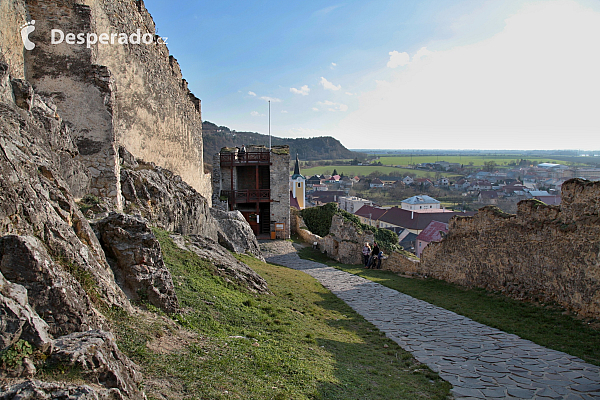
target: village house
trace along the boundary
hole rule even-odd
[[[371,205],[365,205],[353,213],[358,216],[361,223],[365,224],[379,228],[379,218],[389,209],[385,208],[375,207]]]
[[[414,183],[414,179],[412,177],[408,176],[402,179],[402,181],[406,186],[409,186],[413,184]]]
[[[415,250],[416,256],[420,258],[423,251],[428,244],[432,242],[437,242],[441,241],[444,235],[448,233],[448,224],[443,222],[435,221],[431,221],[424,230],[420,232],[416,239]]]
[[[447,223],[453,217],[457,215],[466,216],[470,216],[475,214],[475,212],[457,212],[441,209],[424,212],[403,209],[396,207],[392,207],[385,212],[379,219],[379,227],[392,230],[399,234],[404,230],[408,230],[413,233],[418,234],[433,220]]]
[[[313,187],[313,185],[320,185],[322,180],[321,176],[320,176],[317,174],[307,179],[306,182],[307,187]]]
[[[497,192],[493,190],[484,190],[479,192],[478,198],[478,202],[485,204],[491,205],[495,205],[498,204],[498,198],[499,200],[498,192]]]
[[[441,209],[441,203],[437,200],[429,196],[425,195],[416,195],[401,201],[401,208],[407,210],[426,210]]]
[[[353,214],[365,205],[373,206],[373,202],[369,200],[357,197],[342,196],[338,198],[339,204],[339,208]]]
[[[420,186],[424,188],[434,186],[433,181],[430,180],[432,179],[426,178],[417,178],[419,179],[415,180],[414,185]]]
[[[372,180],[370,184],[370,188],[382,188],[385,186],[383,181],[378,178],[376,178]]]

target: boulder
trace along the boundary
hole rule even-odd
[[[125,398],[118,389],[101,389],[93,388],[87,385],[76,385],[64,382],[43,382],[36,380],[30,380],[10,386],[7,390],[0,393],[0,400],[96,400],[125,400]]]
[[[49,327],[38,315],[28,302],[27,291],[22,285],[9,282],[0,272],[0,350],[8,347],[14,344],[20,339],[25,340],[45,352],[51,346],[52,338],[49,332]]]
[[[54,363],[62,366],[75,368],[81,371],[85,378],[95,381],[107,389],[118,389],[123,398],[134,400],[146,398],[145,394],[137,387],[142,381],[142,375],[137,370],[137,366],[118,349],[113,337],[110,333],[98,330],[84,332],[80,332],[61,337],[54,341],[54,350],[48,362],[51,366]]]
[[[139,216],[112,213],[107,217],[94,223],[94,227],[114,271],[117,281],[129,298],[136,300],[147,300],[153,305],[169,313],[175,313],[179,308],[178,302],[174,289],[171,274],[165,266],[163,260],[160,245],[150,228],[147,220]]]
[[[241,254],[247,253],[256,257],[263,261],[264,259],[258,243],[252,229],[239,210],[227,212],[211,207],[210,212],[219,225],[218,238],[218,243],[231,251]]]
[[[109,324],[95,309],[89,296],[80,283],[73,275],[78,276],[81,281],[89,284],[88,290],[93,296],[98,292],[92,281],[91,276],[82,269],[64,260],[62,265],[54,262],[39,239],[32,236],[25,236],[7,235],[0,238],[0,270],[6,279],[24,286],[29,296],[29,302],[39,315],[48,323],[50,332],[55,336],[60,336],[79,331],[105,327]]]
[[[124,201],[124,210],[128,213],[139,213],[154,225],[168,231],[175,232],[185,235],[193,234],[206,236],[218,241],[218,225],[214,220],[209,212],[210,207],[206,199],[192,187],[182,180],[180,176],[174,174],[168,170],[135,158],[123,148],[119,151],[121,162],[121,188]]]
[[[170,235],[171,238],[180,249],[193,252],[203,259],[208,260],[214,264],[218,273],[227,281],[232,281],[245,287],[250,291],[254,293],[269,293],[268,285],[266,281],[252,269],[242,262],[237,260],[230,252],[218,243],[208,238],[193,235],[185,238],[180,235]]]

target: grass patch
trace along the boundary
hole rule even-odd
[[[335,168],[339,174],[343,174],[349,176],[367,176],[372,173],[377,171],[380,174],[392,174],[398,177],[405,177],[407,174],[414,175],[419,178],[429,178],[434,179],[436,172],[404,168],[398,168],[384,165],[380,166],[363,166],[341,165],[333,165],[329,166],[319,166],[308,168],[304,168],[300,171],[303,175],[308,177],[317,174],[323,174],[326,172],[332,173]],[[441,175],[449,178],[460,176],[455,173],[446,172],[442,172]]]
[[[543,305],[514,300],[499,294],[480,289],[469,289],[444,281],[433,279],[420,279],[403,277],[389,271],[367,270],[357,265],[346,265],[335,262],[316,250],[307,247],[299,251],[300,257],[327,264],[344,271],[355,274],[388,287],[467,317],[484,324],[532,341],[540,345],[567,353],[579,357],[592,364],[600,365],[600,332],[597,321],[583,320],[575,317],[556,305]]]
[[[157,317],[155,322],[115,311],[112,318],[118,330],[118,342],[121,349],[143,368],[148,398],[158,398],[160,393],[168,398],[209,399],[447,399],[450,385],[413,358],[311,277],[299,271],[264,263],[248,256],[238,257],[267,280],[272,294],[256,295],[215,275],[212,264],[176,247],[165,232],[155,231],[162,247],[164,260],[172,275],[183,312],[173,317],[180,327],[191,334],[184,344],[164,351],[149,344],[176,333]]]

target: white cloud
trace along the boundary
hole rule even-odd
[[[407,65],[410,61],[410,57],[407,52],[398,53],[400,52],[393,50],[395,51],[389,52],[390,58],[387,64],[387,67],[391,68],[395,68],[399,66],[403,66]]]
[[[315,107],[313,107],[312,110],[315,111],[319,111],[319,109]]]
[[[346,95],[351,96],[356,95],[353,93],[349,92],[345,92]]]
[[[328,111],[344,111],[344,112],[348,110],[348,106],[344,104],[337,103],[330,101],[327,100],[323,102],[320,101],[316,104],[323,107],[327,107]]]
[[[344,145],[359,147],[365,132],[373,132],[373,140],[392,148],[476,148],[499,149],[600,149],[600,120],[597,116],[600,103],[600,13],[570,0],[535,2],[507,18],[503,31],[476,43],[432,52],[421,49],[413,57],[413,61],[386,82],[379,82],[375,89],[359,96],[359,107],[340,123],[336,135],[345,138]]]
[[[289,112],[286,110],[281,110],[282,115],[283,114],[287,114]]]
[[[252,111],[250,114],[252,115],[250,116],[257,117],[263,117],[267,115],[263,114],[262,114],[256,111]]]
[[[341,85],[337,85],[337,86],[327,80],[326,78],[322,77],[319,83],[326,89],[336,91],[341,89]]]
[[[249,90],[248,95],[255,97],[256,95],[257,94],[251,91],[250,92]]]
[[[309,89],[308,85],[303,85],[300,89],[292,88],[290,88],[290,92],[306,96],[310,91],[310,87]]]
[[[277,102],[282,102],[282,100],[278,98],[274,98],[266,96],[263,96],[259,98],[266,101]]]
[[[332,70],[338,65],[336,63],[332,62],[330,66],[330,67]]]
[[[414,54],[412,58],[412,62],[416,62],[420,61],[421,58],[429,55],[433,53],[425,48],[427,47],[423,47],[417,51],[418,52]]]

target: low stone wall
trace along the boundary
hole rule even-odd
[[[399,253],[393,252],[382,262],[382,269],[391,271],[395,273],[408,274],[421,274],[420,263],[418,259],[413,259]]]
[[[332,219],[332,224],[330,230],[330,234],[319,240],[319,247],[322,251],[326,252],[329,257],[339,262],[346,264],[362,264],[362,249],[365,242],[372,244],[374,240],[373,233],[369,231],[363,232],[357,229],[353,222],[345,221],[340,215],[334,215]]]
[[[454,218],[450,221],[448,236],[441,242],[428,245],[422,255],[420,269],[423,274],[466,286],[473,286],[501,292],[513,298],[547,302],[552,300],[582,316],[600,318],[600,183],[573,179],[563,185],[562,205],[558,207],[546,205],[536,200],[520,201],[516,215],[506,214],[491,206],[482,208],[475,216]]]

